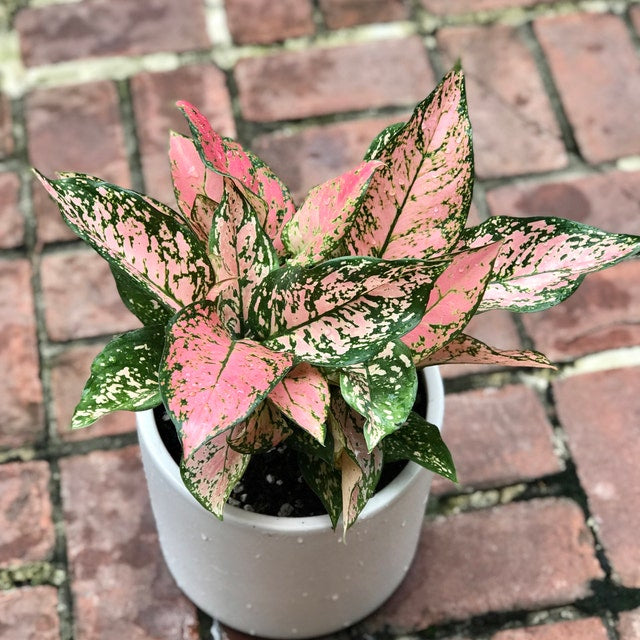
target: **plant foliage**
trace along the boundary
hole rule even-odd
[[[354,522],[375,490],[384,461],[411,460],[455,481],[454,464],[437,428],[412,411],[417,391],[416,367],[453,362],[549,367],[548,359],[533,351],[499,351],[463,333],[473,315],[494,308],[530,313],[559,303],[576,289],[585,274],[614,264],[640,251],[640,237],[605,232],[560,218],[492,217],[477,227],[465,227],[473,189],[473,151],[462,70],[456,66],[415,110],[408,122],[392,125],[375,138],[360,166],[313,189],[297,210],[286,187],[262,161],[234,141],[219,136],[195,106],[179,102],[193,137],[171,134],[169,158],[177,206],[175,211],[149,197],[83,174],[63,173],[55,180],[36,174],[72,229],[110,263],[122,299],[145,327],[116,337],[96,359],[71,426],[85,427],[112,410],[143,410],[163,400],[184,447],[181,471],[184,482],[199,502],[220,518],[231,490],[242,476],[250,457],[288,440],[299,456],[301,473],[325,505],[335,527],[341,514],[345,529]]]

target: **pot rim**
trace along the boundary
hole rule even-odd
[[[330,518],[327,514],[305,517],[279,517],[251,512],[226,504],[224,511],[224,522],[229,522],[237,526],[256,528],[284,535],[297,535],[331,528]],[[209,513],[191,494],[185,486],[180,475],[179,468],[166,449],[157,429],[152,409],[136,413],[138,428],[138,436],[144,443],[149,452],[156,460],[159,471],[166,481],[196,508]],[[363,523],[386,507],[409,485],[413,483],[424,468],[413,462],[409,462],[393,481],[370,499],[358,518],[358,522]],[[427,388],[427,421],[441,428],[444,412],[444,390],[442,380],[437,366],[430,366],[419,372],[423,379]]]

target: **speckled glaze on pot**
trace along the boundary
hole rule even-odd
[[[303,518],[286,518],[257,514],[226,506],[223,523],[198,504],[183,485],[178,468],[162,443],[151,411],[137,413],[138,436],[154,514],[165,560],[179,587],[199,608],[220,621],[246,633],[275,638],[304,638],[328,634],[351,625],[378,608],[400,584],[415,554],[432,475],[414,463],[408,464],[398,477],[371,499],[347,535],[346,543],[342,540],[341,523],[334,532],[326,515]],[[428,397],[427,419],[441,428],[444,409],[444,396],[441,378],[436,366],[423,371]]]

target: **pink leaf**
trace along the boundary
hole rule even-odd
[[[259,215],[261,223],[279,253],[283,255],[284,249],[280,235],[283,225],[291,218],[295,209],[289,192],[271,170],[254,155],[244,150],[238,142],[223,138],[214,132],[206,118],[193,106],[186,102],[179,102],[178,105],[184,113],[206,165],[215,172],[232,178],[239,188],[246,190],[245,196]]]
[[[371,496],[374,492],[382,470],[383,458],[381,449],[377,446],[369,452],[363,431],[364,418],[350,407],[339,394],[332,394],[331,408],[334,439],[342,444],[343,448],[340,458],[340,462],[342,474],[342,489],[343,519],[344,533],[353,524]]]
[[[236,425],[228,439],[229,444],[236,450],[246,454],[253,454],[267,451],[283,442],[292,432],[278,409],[267,400],[262,403],[247,419]]]
[[[501,350],[495,349],[468,335],[460,334],[439,350],[430,354],[422,361],[416,365],[420,368],[427,366],[450,363],[455,364],[487,364],[509,366],[524,366],[540,368],[555,368],[543,354],[535,351]]]
[[[222,519],[224,507],[231,492],[246,470],[250,457],[233,450],[227,443],[225,433],[221,433],[206,441],[181,462],[181,475],[186,487],[201,504],[219,518]]]
[[[201,218],[199,214],[204,212],[193,210],[196,196],[204,195],[215,202],[220,202],[222,197],[223,183],[222,176],[205,167],[192,140],[179,134],[171,132],[169,155],[174,190],[177,203],[184,216],[200,239],[206,242],[208,237],[211,221],[209,217]]]
[[[402,341],[412,350],[414,362],[420,362],[432,352],[440,348],[467,325],[480,303],[491,274],[494,261],[500,249],[500,243],[493,243],[474,250],[470,250],[454,255],[451,263],[437,279],[431,292],[426,312],[419,325],[403,337]]]
[[[203,301],[186,307],[170,325],[165,344],[165,361],[160,373],[160,386],[163,400],[175,423],[179,425],[184,452],[187,457],[205,441],[227,430],[248,416],[268,394],[293,365],[291,354],[273,351],[249,339],[233,340],[225,330],[211,302]]]
[[[640,251],[640,237],[631,235],[609,233],[577,222],[553,217],[531,218],[527,219],[493,216],[477,227],[466,230],[460,243],[460,247],[478,247],[494,241],[500,241],[502,246],[494,266],[494,274],[484,295],[480,311],[499,308],[522,312],[543,310],[558,303],[575,291],[584,274],[608,267]]]
[[[464,226],[471,198],[473,173],[471,130],[467,112],[463,75],[460,69],[454,69],[443,80],[433,93],[417,107],[410,121],[391,141],[390,148],[379,154],[379,158],[386,166],[374,175],[360,214],[352,227],[348,244],[349,252],[356,255],[371,255],[391,259],[412,257],[424,258],[445,252],[453,246]]]
[[[206,296],[213,283],[213,272],[203,245],[177,215],[167,215],[166,208],[157,208],[150,199],[135,192],[84,176],[71,176],[51,181],[36,171],[37,176],[51,196],[57,202],[68,225],[104,258],[127,273],[138,284],[169,308],[176,310]]]
[[[299,426],[323,444],[325,435],[325,425],[327,417],[330,395],[327,381],[319,370],[307,363],[301,363],[288,373],[286,377],[271,391],[269,398],[279,409]]]
[[[271,242],[262,227],[255,212],[232,180],[224,177],[224,191],[222,200],[212,216],[209,244],[209,253],[217,280],[226,284],[225,294],[219,299],[237,314],[237,322],[233,323],[235,332],[243,335],[251,299],[255,289],[269,273],[279,267],[278,258]],[[197,196],[195,208],[215,206],[211,201],[202,196]]]
[[[375,170],[383,165],[378,160],[362,163],[355,169],[312,189],[304,203],[283,229],[283,240],[286,247],[296,258],[296,262],[303,264],[313,263],[329,257],[350,227]]]

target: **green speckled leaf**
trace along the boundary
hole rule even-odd
[[[342,488],[341,473],[339,469],[319,458],[300,451],[298,451],[298,462],[300,470],[304,479],[309,486],[320,499],[330,518],[334,530],[342,512]]]
[[[81,399],[74,412],[71,424],[72,429],[86,427],[108,413],[119,410],[139,411],[151,408],[161,403],[158,378],[158,371],[162,355],[164,340],[164,326],[149,326],[123,334],[111,340],[94,360],[91,369],[91,374],[84,387]]]
[[[402,427],[384,439],[382,443],[385,461],[390,462],[396,460],[410,460],[457,483],[457,478],[451,454],[442,439],[439,430],[436,426],[429,423],[422,417],[414,412],[411,412],[407,421]]]
[[[366,419],[363,428],[368,451],[371,451],[383,437],[399,428],[406,421],[415,401],[417,389],[417,376],[410,348],[398,341],[390,343],[379,353],[371,359],[359,364],[343,368],[340,377],[340,386],[344,399]]]
[[[395,139],[405,126],[406,122],[399,122],[388,126],[384,129],[374,138],[365,154],[364,159],[365,161],[376,160],[383,156],[387,156],[391,147],[392,149],[393,147]]]

